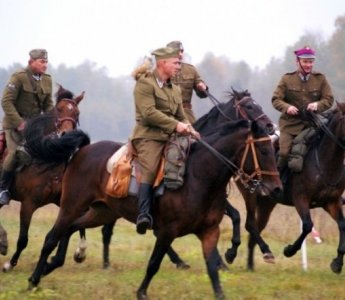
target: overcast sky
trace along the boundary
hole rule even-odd
[[[75,66],[88,60],[96,63],[98,67],[106,67],[110,76],[128,75],[138,63],[139,59],[172,40],[181,40],[193,64],[199,63],[207,52],[211,52],[218,56],[225,55],[233,62],[244,60],[252,66],[264,67],[273,56],[278,58],[283,57],[285,48],[293,44],[306,32],[319,33],[326,39],[335,31],[334,23],[337,17],[345,14],[345,0],[163,0],[0,0],[0,40],[1,44],[0,67],[7,67],[15,62],[27,64],[29,50],[33,48],[44,48],[48,50],[50,64],[56,67],[63,62],[68,66]]]

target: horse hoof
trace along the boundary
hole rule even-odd
[[[340,274],[342,271],[343,264],[339,264],[336,259],[334,259],[331,264],[330,266],[332,271],[337,274]]]
[[[271,253],[265,253],[263,256],[263,258],[264,262],[272,264],[275,264],[275,258],[273,254]]]
[[[137,300],[147,300],[148,298],[146,294],[146,291],[138,291],[137,294]]]
[[[13,268],[13,266],[9,263],[11,262],[5,262],[3,266],[3,269],[2,269],[4,273],[6,273],[12,270]]]
[[[234,261],[237,255],[237,253],[236,253],[230,249],[228,249],[225,254],[224,256],[226,261],[228,264],[232,264]]]
[[[31,276],[28,281],[29,281],[28,288],[29,291],[34,291],[38,289],[37,285],[39,285],[34,283],[33,284],[33,280]]]
[[[292,257],[296,252],[295,250],[294,252],[292,245],[289,245],[285,247],[283,252],[284,254],[284,256],[288,257]]]
[[[103,265],[103,269],[108,269],[110,267],[110,263],[108,262],[104,262]]]
[[[86,257],[86,255],[80,255],[80,253],[75,252],[74,255],[74,261],[77,263],[81,263],[85,261]]]
[[[189,265],[184,262],[180,262],[176,264],[176,268],[179,269],[183,270],[190,269],[190,265]]]

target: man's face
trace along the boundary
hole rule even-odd
[[[300,64],[298,64],[298,59],[297,61],[298,67],[301,72],[306,72],[308,74],[312,72],[313,66],[315,62],[315,59],[313,58],[300,58],[299,61]],[[302,69],[303,67],[303,70]]]
[[[179,57],[173,57],[175,58],[170,58],[165,60],[164,65],[164,72],[170,77],[175,76],[177,73],[181,68],[181,62]]]
[[[48,63],[48,60],[44,59],[32,59],[34,60],[30,60],[29,64],[32,69],[33,73],[38,74],[44,74],[46,72]]]

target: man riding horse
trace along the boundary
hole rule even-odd
[[[322,113],[331,107],[334,101],[333,95],[329,84],[325,76],[321,73],[317,72],[313,72],[313,68],[315,61],[315,51],[306,45],[304,48],[294,51],[296,58],[297,70],[283,75],[272,97],[272,103],[275,109],[281,112],[279,123],[280,133],[279,148],[278,169],[281,172],[286,170],[289,162],[289,167],[294,166],[290,153],[294,139],[303,131],[310,127],[310,123],[302,119],[303,108],[308,112]],[[299,159],[301,162],[299,167],[301,168],[303,163],[303,159]]]

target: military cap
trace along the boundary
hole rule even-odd
[[[156,60],[165,59],[169,58],[178,57],[179,55],[179,51],[180,50],[169,47],[162,47],[164,48],[159,48],[150,53],[155,56]]]
[[[184,49],[181,41],[173,41],[169,43],[165,46],[170,47],[176,49],[181,50],[183,51]]]
[[[310,58],[315,59],[315,51],[311,48],[308,46],[306,46],[302,48],[294,51],[295,55],[299,58]]]
[[[46,59],[47,61],[48,57],[47,52],[45,49],[34,49],[29,52],[29,54],[31,59]]]

